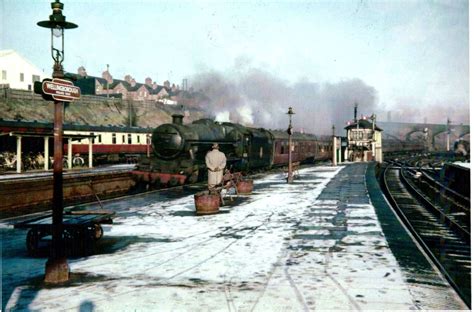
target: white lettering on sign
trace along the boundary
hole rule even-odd
[[[49,90],[56,91],[55,94],[70,95],[68,94],[75,95],[79,95],[79,89],[76,87],[72,87],[58,84],[54,83],[46,83],[47,86],[46,86]]]
[[[53,79],[53,81],[43,81],[42,91],[46,94],[52,95],[53,99],[65,101],[69,101],[80,98],[80,88],[76,87],[70,81],[59,79]]]

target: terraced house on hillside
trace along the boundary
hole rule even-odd
[[[146,78],[144,83],[137,83],[130,75],[126,75],[123,80],[113,79],[109,71],[104,71],[101,77],[88,76],[84,68],[80,67],[77,74],[71,74],[75,79],[74,84],[81,88],[82,94],[105,96],[117,98],[136,100],[147,100],[156,101],[161,100],[167,103],[164,104],[175,104],[171,99],[180,92],[179,88],[173,84],[171,87],[169,81],[165,81],[163,85],[159,85],[150,78]]]

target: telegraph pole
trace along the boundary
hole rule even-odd
[[[293,180],[292,163],[292,131],[293,133],[292,126],[292,115],[295,114],[292,109],[292,107],[289,107],[289,109],[287,113],[289,116],[289,126],[287,130],[287,132],[289,136],[289,140],[288,146],[289,144],[288,159],[288,175],[287,182],[292,184]]]

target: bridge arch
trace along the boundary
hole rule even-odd
[[[426,138],[427,135],[430,135],[431,129],[427,128],[416,128],[406,134],[405,136],[405,140],[408,141],[412,141],[412,135],[416,133],[421,133],[423,136],[423,138]]]

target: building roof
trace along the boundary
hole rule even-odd
[[[0,50],[0,57],[1,57],[11,54],[15,53],[15,51],[13,50]]]
[[[143,85],[144,84],[138,83],[136,83],[135,86],[132,86],[129,82],[125,81],[122,81],[123,86],[128,90],[126,91],[132,92],[136,91],[142,87]]]
[[[74,85],[80,88],[82,94],[95,94],[95,78],[89,77],[85,78],[83,78],[73,81]]]
[[[20,59],[25,63],[27,64],[36,71],[44,76],[49,76],[45,74],[44,71],[39,68],[34,64],[30,61],[14,50],[10,49],[7,50],[0,50],[0,58],[6,57],[10,56],[15,57],[15,56]]]
[[[356,128],[365,129],[372,129],[372,122],[368,120],[364,119],[359,119],[358,122],[359,123],[353,122],[349,125],[344,128],[347,130],[348,130]],[[375,126],[375,130],[380,131],[384,131],[376,125]]]
[[[107,89],[107,82],[104,78],[91,76],[81,77],[80,75],[71,73],[67,73],[74,81],[74,85],[80,87],[83,94],[95,94],[95,81],[99,82],[103,87],[105,89]],[[168,95],[176,95],[182,91],[180,90],[172,91],[171,88],[166,88],[165,86],[159,85],[154,89],[150,86],[143,83],[137,83],[133,86],[128,82],[124,80],[113,79],[113,82],[109,84],[108,88],[112,89],[121,83],[129,92],[134,92],[138,90],[143,86],[147,89],[150,94],[156,94],[160,93],[164,88]]]

